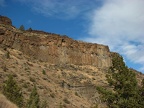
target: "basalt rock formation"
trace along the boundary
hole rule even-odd
[[[12,21],[7,17],[3,16],[0,16],[0,24],[11,25],[12,25]]]
[[[88,43],[74,40],[71,39],[66,36],[62,36],[55,34],[51,33],[47,33],[40,31],[21,31],[11,26],[7,26],[7,25],[11,25],[11,20],[10,22],[9,18],[4,17],[0,17],[0,25],[1,23],[0,30],[0,45],[3,46],[13,48],[23,52],[25,54],[35,59],[37,59],[43,61],[48,62],[52,64],[66,64],[85,65],[91,65],[102,68],[111,66],[111,57],[110,52],[108,46],[97,44]]]
[[[3,87],[3,83],[7,78],[8,74],[12,75],[18,84],[22,89],[22,93],[24,97],[24,102],[26,103],[34,86],[36,85],[41,102],[45,101],[48,103],[47,107],[50,108],[107,108],[106,104],[100,100],[100,95],[96,89],[97,86],[102,86],[109,89],[109,86],[105,76],[106,76],[107,70],[112,64],[112,59],[113,55],[118,53],[113,53],[109,51],[109,47],[104,45],[88,43],[74,40],[70,38],[65,35],[62,36],[57,34],[40,31],[31,29],[24,31],[15,28],[12,24],[11,20],[6,17],[0,16],[0,91],[2,94]],[[144,77],[141,73],[136,72],[138,81],[140,86],[141,81]]]

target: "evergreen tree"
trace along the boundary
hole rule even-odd
[[[39,100],[40,102],[39,96],[37,92],[37,89],[35,85],[34,86],[34,87],[31,93],[27,104],[27,108],[40,108],[40,103]]]
[[[141,106],[141,108],[144,106],[144,79],[143,78],[141,85],[143,86],[140,88],[140,92],[139,95],[140,93],[139,98],[139,102]]]
[[[19,28],[19,30],[24,31],[25,31],[25,29],[23,25],[22,24]]]
[[[102,97],[107,104],[110,108],[139,108],[140,104],[138,103],[138,99],[136,98],[140,97],[138,95],[138,86],[135,73],[129,70],[128,68],[123,61],[123,57],[118,54],[114,53],[112,56],[112,67],[110,67],[109,71],[106,77],[107,77],[107,80],[111,88],[112,86],[113,90],[114,91],[107,90],[101,87],[98,87],[97,89],[102,95]]]
[[[32,31],[32,30],[31,26],[28,30],[28,31]]]
[[[23,105],[23,98],[22,93],[20,87],[18,87],[18,86],[15,80],[14,80],[12,75],[9,75],[8,78],[9,79],[5,81],[3,87],[3,94],[11,101],[16,104],[20,107],[24,106]]]

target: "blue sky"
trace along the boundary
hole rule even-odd
[[[47,32],[58,33],[56,34],[66,35],[74,39],[78,40],[82,40],[88,42],[104,44],[109,46],[111,51],[119,52],[124,58],[128,66],[138,70],[144,73],[144,0],[0,0],[0,14],[8,17],[12,19],[13,25],[19,28],[19,26],[23,24],[27,30],[30,26],[33,29],[42,30]]]

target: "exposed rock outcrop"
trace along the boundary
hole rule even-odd
[[[109,89],[108,83],[106,79],[107,69],[112,65],[111,61],[113,56],[119,54],[110,52],[108,46],[97,44],[88,43],[80,41],[73,40],[66,36],[61,36],[57,34],[44,32],[43,31],[33,30],[32,29],[25,31],[18,30],[9,23],[3,23],[7,21],[1,20],[0,23],[0,85],[0,91],[4,90],[3,89],[3,82],[7,79],[7,75],[11,74],[22,88],[22,93],[24,97],[24,101],[26,102],[35,83],[40,97],[40,101],[42,102],[46,100],[49,108],[57,108],[61,107],[68,108],[92,108],[90,107],[106,108],[107,107],[105,103],[101,102],[100,95],[96,89],[97,86],[101,86],[107,89]],[[137,73],[137,77],[139,85],[144,77],[141,73]],[[14,105],[12,104],[4,103],[4,105]],[[5,100],[1,96],[0,99]],[[15,106],[9,106],[14,108]]]
[[[0,15],[0,24],[11,25],[12,25],[12,21],[7,17],[3,16]]]
[[[107,67],[111,66],[111,59],[110,52],[108,46],[101,45],[99,44],[95,44],[89,43],[73,40],[72,39],[67,37],[68,36],[61,36],[56,34],[48,33],[44,33],[36,31],[32,32],[25,31],[25,32],[18,30],[9,26],[9,29],[5,28],[4,26],[0,26],[0,42],[1,46],[4,46],[13,48],[21,51],[25,54],[28,55],[33,58],[43,61],[48,62],[52,64],[66,64],[85,65],[92,65],[98,67]]]

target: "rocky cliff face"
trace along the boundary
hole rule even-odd
[[[100,99],[100,95],[96,89],[97,86],[102,86],[106,88],[109,88],[107,81],[105,75],[106,77],[107,68],[112,65],[111,58],[115,53],[110,53],[108,46],[77,41],[71,39],[66,36],[61,36],[56,34],[43,32],[43,31],[32,30],[26,31],[21,31],[12,26],[10,19],[3,17],[0,20],[0,92],[2,92],[3,86],[3,82],[7,79],[7,75],[12,74],[14,78],[20,87],[22,87],[22,95],[23,93],[25,104],[35,84],[39,93],[41,102],[46,100],[48,104],[47,108],[61,108],[59,107],[68,108],[90,108],[94,107],[103,108],[107,108],[106,104],[102,103]],[[141,73],[136,72],[139,85],[141,81],[144,77]]]
[[[0,45],[4,47],[10,47],[21,51],[32,58],[51,63],[52,64],[66,64],[85,65],[92,65],[98,67],[102,67],[102,68],[111,66],[111,59],[110,52],[108,46],[101,45],[97,44],[87,43],[74,40],[71,39],[66,36],[62,36],[55,34],[42,32],[40,31],[22,31],[18,30],[11,26],[7,26],[12,24],[10,23],[12,22],[5,17],[0,17]]]

